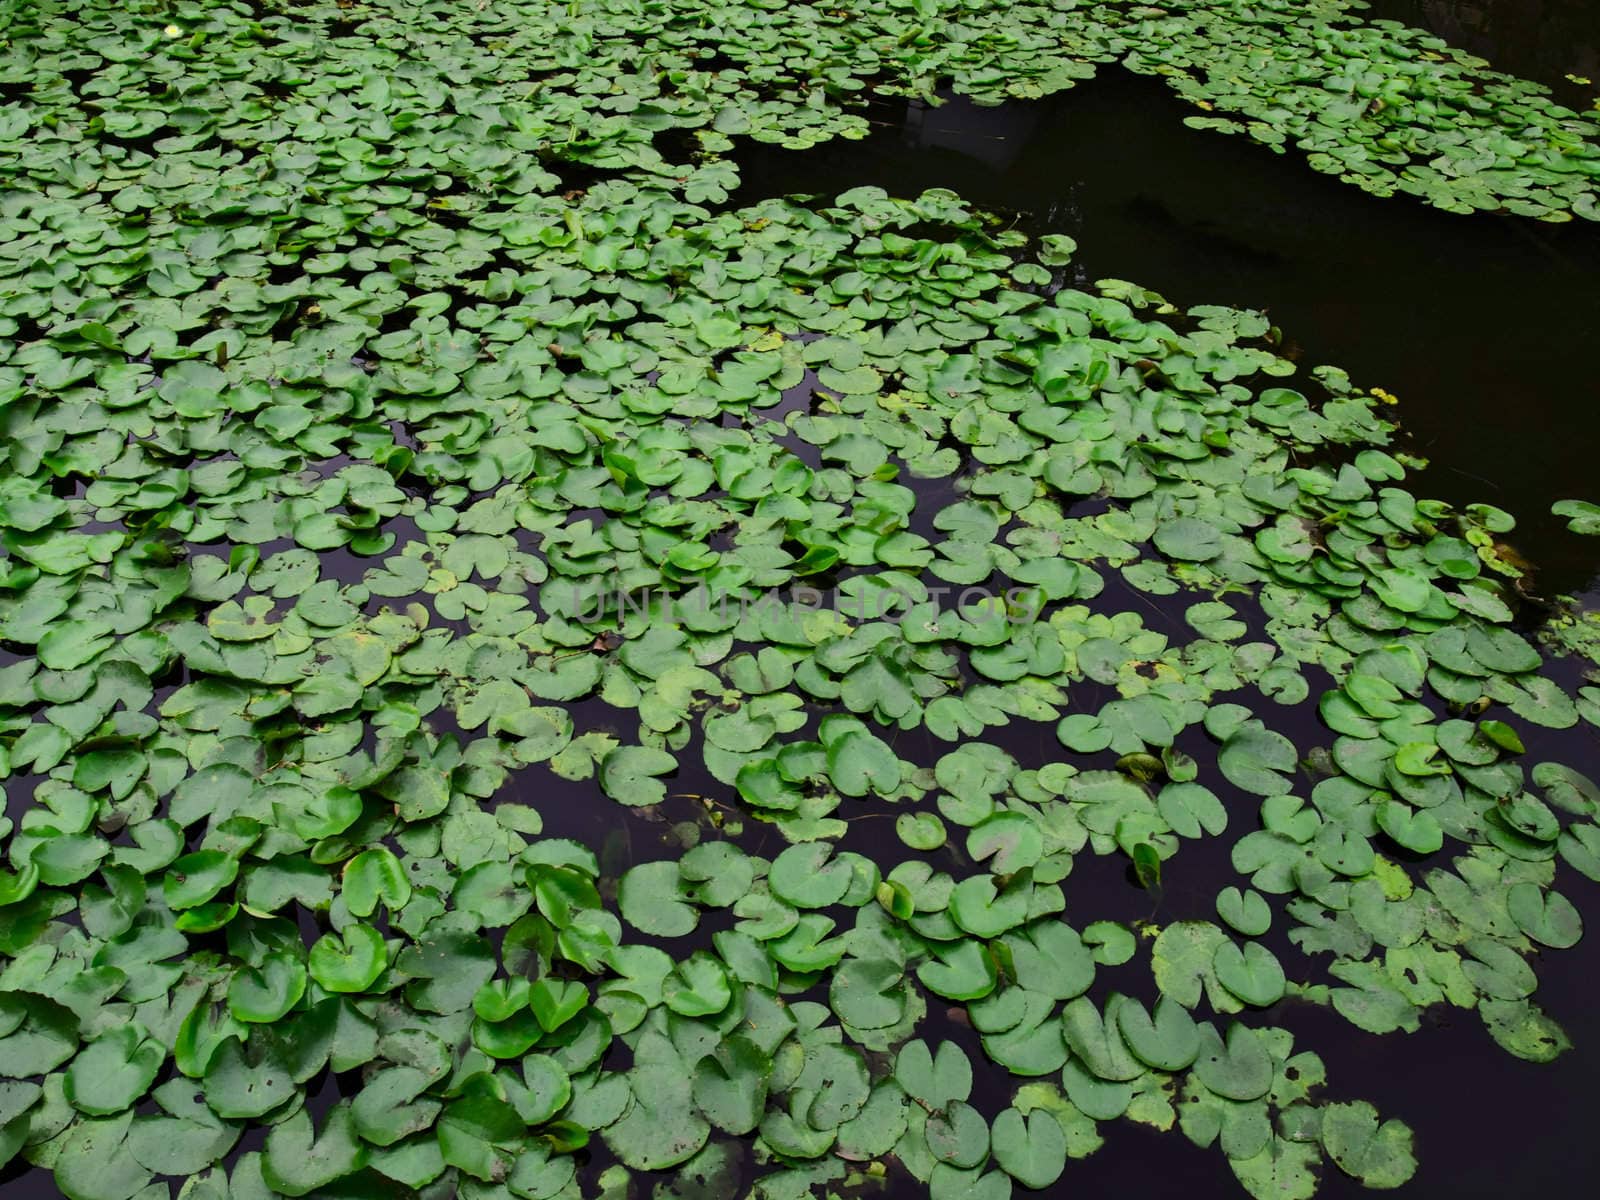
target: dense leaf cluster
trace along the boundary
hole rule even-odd
[[[1522,631],[1508,514],[1415,498],[1381,401],[1328,367],[1297,387],[1264,317],[1214,306],[1182,313],[1134,284],[1063,287],[1070,243],[1001,232],[946,191],[905,202],[862,188],[825,205],[724,205],[737,173],[717,155],[739,134],[803,143],[861,128],[854,93],[956,84],[989,97],[1055,88],[1127,50],[1125,21],[1172,21],[1149,9],[913,4],[840,9],[611,3],[595,5],[26,6],[5,49],[0,267],[0,766],[12,802],[0,824],[0,1155],[46,1166],[71,1200],[366,1195],[542,1200],[585,1193],[783,1197],[856,1191],[892,1168],[949,1197],[1047,1187],[1121,1116],[1217,1146],[1252,1195],[1307,1196],[1323,1160],[1376,1187],[1402,1183],[1414,1167],[1406,1126],[1325,1094],[1322,1062],[1261,1016],[1285,998],[1329,1005],[1366,1031],[1412,1030],[1435,1004],[1473,1010],[1511,1053],[1548,1059],[1565,1038],[1533,1001],[1532,953],[1580,937],[1556,865],[1600,879],[1600,791],[1568,764],[1520,765],[1524,735],[1597,723],[1600,694],[1559,687]],[[1237,880],[1207,913],[1156,928],[1066,917],[1073,864],[1104,855],[1156,887],[1187,841],[1231,834]],[[575,797],[669,830],[663,850],[625,858],[545,829]],[[893,817],[897,862],[845,847],[855,816]],[[1534,201],[1491,179],[1487,195],[1583,213],[1586,195],[1544,182]],[[1275,726],[1316,697],[1326,745],[1297,744]],[[996,730],[1037,726],[1052,742],[1037,762],[1001,750]],[[1206,5],[1183,37],[1282,10]],[[1005,1105],[981,1110],[975,1071],[1004,1079]],[[1263,940],[1276,922],[1305,955],[1286,965]],[[1443,55],[1433,81],[1483,76]],[[582,1150],[605,1148],[614,1165],[581,1173]],[[1533,99],[1521,121],[1567,121]]]
[[[1160,78],[1206,113],[1189,122],[1305,154],[1312,166],[1382,196],[1404,192],[1451,211],[1498,210],[1550,220],[1599,219],[1600,122],[1558,104],[1542,86],[1506,75],[1428,35],[1389,21],[1364,21],[1352,0],[1209,0],[991,3],[987,0],[858,0],[835,6],[767,0],[515,0],[497,4],[244,0],[107,6],[82,0],[6,0],[9,43],[0,64],[0,158],[45,186],[118,191],[118,211],[247,212],[262,220],[281,215],[320,162],[342,185],[325,190],[327,218],[461,191],[524,195],[548,183],[530,158],[633,169],[680,181],[691,201],[720,200],[738,173],[723,156],[741,136],[798,148],[867,131],[867,96],[935,97],[946,87],[988,104],[1058,92],[1113,62]]]

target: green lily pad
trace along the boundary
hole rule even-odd
[[[150,1087],[166,1058],[164,1049],[135,1026],[128,1025],[114,1029],[84,1047],[67,1069],[64,1081],[65,1096],[76,1109],[92,1116],[111,1116],[129,1109]]]
[[[1236,1022],[1229,1026],[1226,1044],[1209,1024],[1201,1024],[1201,1049],[1193,1068],[1196,1076],[1207,1088],[1219,1095],[1232,1100],[1249,1101],[1265,1095],[1273,1081],[1272,1061],[1257,1033]]]
[[[1067,1145],[1065,1135],[1054,1117],[1041,1109],[1036,1109],[1025,1116],[1015,1108],[1007,1108],[995,1118],[991,1139],[996,1163],[1009,1175],[1024,1187],[1042,1189],[1054,1184],[1065,1168]]]
[[[1396,1119],[1380,1123],[1376,1110],[1364,1101],[1345,1104],[1328,1104],[1322,1108],[1322,1141],[1330,1157],[1344,1171],[1370,1188],[1396,1188],[1409,1181],[1416,1169],[1410,1129]]]

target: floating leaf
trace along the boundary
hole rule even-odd
[[[1520,930],[1541,944],[1559,949],[1574,945],[1582,938],[1582,923],[1579,914],[1569,901],[1558,892],[1543,890],[1535,883],[1520,883],[1510,889],[1506,897],[1507,909]]]
[[[308,963],[310,973],[320,986],[331,992],[359,992],[368,990],[378,979],[388,965],[388,953],[381,933],[369,925],[351,924],[338,934],[325,935],[311,947]]]
[[[658,778],[675,770],[677,765],[673,756],[663,751],[642,747],[625,747],[611,751],[602,761],[599,770],[599,783],[609,797],[631,806],[646,806],[660,803],[665,797],[665,786]]]
[[[1210,1090],[1229,1099],[1241,1101],[1253,1100],[1265,1094],[1271,1085],[1273,1077],[1272,1063],[1267,1051],[1254,1031],[1236,1022],[1229,1026],[1226,1044],[1208,1024],[1201,1024],[1201,1049],[1193,1067],[1196,1077]]]
[[[1218,765],[1228,780],[1244,790],[1260,796],[1274,796],[1286,790],[1286,781],[1280,776],[1294,770],[1297,760],[1294,746],[1287,738],[1266,728],[1258,721],[1250,721],[1238,728],[1225,742],[1218,756]]]
[[[274,1128],[267,1138],[262,1164],[262,1177],[271,1188],[287,1196],[304,1196],[358,1170],[366,1160],[367,1152],[358,1139],[349,1105],[339,1104],[330,1111],[320,1131],[313,1128],[311,1116],[303,1110]]]
[[[1065,1168],[1067,1147],[1064,1132],[1053,1116],[1037,1108],[1025,1116],[1015,1108],[1008,1108],[995,1117],[992,1139],[995,1162],[1025,1188],[1042,1189],[1054,1184]]]
[[[1246,1003],[1259,1007],[1270,1006],[1282,998],[1286,984],[1284,973],[1273,953],[1258,942],[1246,942],[1242,946],[1230,940],[1218,944],[1212,966],[1217,981],[1231,993]]]
[[[110,1116],[128,1109],[145,1094],[156,1077],[165,1058],[164,1049],[135,1026],[126,1025],[112,1030],[84,1047],[68,1068],[64,1080],[65,1095],[75,1109],[93,1116]]]
[[[1329,1155],[1342,1170],[1360,1180],[1365,1186],[1377,1188],[1396,1188],[1410,1180],[1416,1169],[1411,1131],[1399,1121],[1391,1120],[1380,1123],[1376,1110],[1364,1100],[1352,1103],[1324,1105],[1322,1115],[1322,1141]]]

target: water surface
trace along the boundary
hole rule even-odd
[[[737,152],[746,181],[735,201],[796,192],[829,194],[872,182],[901,195],[940,185],[1009,215],[1032,232],[1065,232],[1078,239],[1077,279],[1125,278],[1155,289],[1180,306],[1215,303],[1267,309],[1302,366],[1339,364],[1361,384],[1396,392],[1408,448],[1433,460],[1420,490],[1456,502],[1491,501],[1519,516],[1518,549],[1538,566],[1532,590],[1547,596],[1590,588],[1600,564],[1600,542],[1571,535],[1547,510],[1553,499],[1600,496],[1592,455],[1600,440],[1600,389],[1587,357],[1600,329],[1600,227],[1441,213],[1407,198],[1379,199],[1310,170],[1299,156],[1183,126],[1192,111],[1157,81],[1108,67],[1093,81],[1046,101],[981,108],[964,101],[879,105],[874,136],[796,153],[747,144]],[[1415,1129],[1420,1170],[1400,1195],[1422,1199],[1589,1194],[1581,1180],[1600,1171],[1593,1081],[1600,1076],[1600,1023],[1586,985],[1600,974],[1600,930],[1572,949],[1539,962],[1539,1003],[1566,1026],[1577,1047],[1549,1066],[1524,1063],[1499,1050],[1470,1011],[1433,1009],[1419,1033],[1372,1038],[1328,1011],[1288,1002],[1254,1020],[1286,1026],[1327,1061],[1334,1099],[1366,1098]],[[1600,76],[1600,5],[1577,0],[1379,0],[1374,14],[1425,26],[1504,68],[1550,84],[1574,106],[1595,92],[1561,78],[1569,71]],[[1068,1168],[1059,1192],[1196,1200],[1243,1196],[1217,1149],[1198,1150],[1182,1136],[1115,1121],[1102,1124],[1105,1148]],[[1253,821],[1253,810],[1237,810],[1229,836],[1187,844],[1167,868],[1164,893],[1154,898],[1130,884],[1120,860],[1081,858],[1067,886],[1070,920],[1207,917],[1217,889],[1235,881],[1227,848]],[[655,824],[635,819],[582,785],[539,774],[508,783],[508,797],[537,804],[552,834],[580,837],[605,854],[608,875],[667,853],[668,822],[694,815],[688,800],[669,805]],[[1600,747],[1588,727],[1559,734],[1529,729],[1529,763],[1545,752],[1600,774]],[[990,736],[1025,763],[1059,750],[1049,729],[1018,724]],[[885,862],[905,856],[889,821],[859,821],[846,841]],[[5,1200],[43,1200],[60,1195],[44,1171],[0,1173]],[[1006,1103],[1013,1081],[1002,1072],[979,1070],[976,1103],[990,1116]],[[1309,709],[1274,717],[1304,748],[1329,740]],[[673,791],[716,793],[691,751]],[[924,1037],[961,1039],[977,1062],[982,1052],[961,1026],[931,1018]],[[1565,871],[1562,886],[1600,924],[1593,886]],[[1293,979],[1317,974],[1281,936],[1273,944]],[[929,762],[943,747],[912,735],[896,747],[907,758]],[[1150,974],[1144,957],[1102,978],[1130,988]],[[1332,1171],[1319,1196],[1373,1195]],[[775,853],[774,832],[752,824],[750,850]],[[897,1200],[925,1196],[926,1188],[901,1178],[886,1190]],[[331,1078],[316,1104],[331,1104],[339,1089]],[[604,724],[607,715],[585,710],[580,725]],[[1113,591],[1105,603],[1143,606]]]

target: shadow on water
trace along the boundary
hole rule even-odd
[[[1266,309],[1304,369],[1326,362],[1346,368],[1358,384],[1395,392],[1410,448],[1434,463],[1416,485],[1425,494],[1460,503],[1494,503],[1519,517],[1518,548],[1541,568],[1535,590],[1548,594],[1584,589],[1600,566],[1595,542],[1571,534],[1547,509],[1557,498],[1595,498],[1594,447],[1600,443],[1600,387],[1583,358],[1600,329],[1600,227],[1440,212],[1406,197],[1379,199],[1308,168],[1302,157],[1183,125],[1191,110],[1159,81],[1108,67],[1094,80],[1047,100],[983,108],[958,98],[936,108],[909,101],[902,120],[857,143],[838,141],[800,153],[762,145],[742,149],[743,200],[794,193],[830,194],[868,183],[904,196],[931,187],[950,187],[975,205],[1010,212],[1031,232],[1068,232],[1080,242],[1075,261],[1080,283],[1113,276],[1153,288],[1180,306],[1212,303]]]

